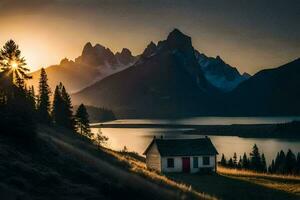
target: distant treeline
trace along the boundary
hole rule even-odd
[[[113,111],[107,108],[101,107],[96,107],[87,105],[85,106],[89,115],[90,122],[102,122],[115,120],[117,119]],[[74,109],[77,109],[78,106],[74,106]]]
[[[222,125],[201,125],[195,126],[195,130],[185,131],[190,134],[199,134],[222,135],[234,136],[245,137],[268,138],[300,138],[300,121],[292,121],[292,122],[273,124],[244,124]]]
[[[36,96],[33,86],[28,87],[25,81],[31,78],[28,74],[29,70],[27,67],[25,59],[21,55],[18,45],[12,40],[9,40],[3,47],[0,52],[0,120],[1,134],[6,135],[13,136],[16,138],[31,138],[35,135],[37,122],[38,123],[46,124],[52,126],[59,126],[82,134],[91,138],[91,133],[89,125],[89,116],[85,107],[82,103],[79,107],[74,115],[73,108],[70,96],[62,83],[56,86],[52,104],[50,101],[52,93],[48,83],[46,71],[42,68],[39,83],[39,90]],[[108,110],[104,110],[102,118],[112,118],[112,112]]]
[[[265,155],[260,153],[258,148],[256,144],[252,147],[252,151],[249,156],[245,153],[238,158],[236,153],[231,157],[227,160],[223,154],[220,162],[218,163],[222,166],[230,168],[250,170],[257,172],[260,172],[273,174],[296,175],[300,175],[300,154],[298,151],[297,156],[289,149],[285,155],[284,150],[278,151],[276,158],[272,160],[272,163],[267,167]]]

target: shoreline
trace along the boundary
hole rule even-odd
[[[201,125],[179,124],[159,124],[151,123],[153,124],[148,123],[140,124],[125,124],[109,123],[105,123],[91,124],[91,128],[152,128],[163,128],[186,129],[193,129],[189,130],[183,131],[188,134],[203,135],[231,136],[235,136],[249,138],[293,138],[300,139],[300,122],[294,121],[295,122],[272,124],[243,124],[221,125]]]

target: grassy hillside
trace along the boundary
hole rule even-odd
[[[147,171],[140,161],[131,157],[125,156],[120,153],[98,148],[85,138],[62,129],[56,129],[40,126],[38,129],[37,139],[29,144],[22,141],[11,140],[6,137],[0,136],[0,193],[1,199],[93,199],[199,199],[209,199],[209,197],[197,192],[182,184],[179,184],[153,172]]]
[[[218,174],[212,175],[204,175],[182,174],[169,174],[169,178],[171,178],[178,182],[183,182],[186,184],[190,184],[195,191],[200,190],[204,192],[212,195],[219,199],[238,200],[252,200],[256,199],[273,200],[295,200],[300,198],[300,177],[280,176],[263,174],[261,173],[255,173],[247,171],[235,170],[218,167]]]
[[[239,170],[220,167],[219,168],[219,174],[221,174],[225,176],[235,178],[239,180],[244,180],[250,182],[276,190],[280,190],[289,193],[297,195],[298,195],[300,199],[300,176],[286,175],[267,174],[263,173],[258,173],[246,170]]]

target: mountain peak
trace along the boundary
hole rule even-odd
[[[192,38],[184,34],[179,30],[175,28],[172,32],[170,32],[167,38],[167,42],[169,47],[173,49],[173,48],[178,49],[190,49],[192,46],[191,39]]]
[[[132,55],[131,51],[127,48],[123,48],[121,52],[121,54],[126,55],[132,56]]]
[[[184,35],[179,29],[175,28],[168,34],[171,35]]]
[[[92,42],[87,42],[84,47],[82,53],[82,55],[87,54],[89,54],[92,50],[93,52],[93,47],[91,43]]]
[[[153,41],[151,41],[147,46],[143,53],[142,54],[143,57],[148,57],[152,55],[157,49],[157,47]]]

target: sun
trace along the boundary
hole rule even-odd
[[[14,70],[18,68],[18,63],[14,61],[11,63],[12,70],[13,68]]]

